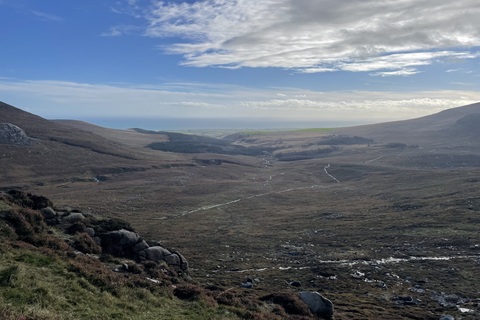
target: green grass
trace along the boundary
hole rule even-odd
[[[158,319],[237,319],[225,309],[210,306],[199,301],[189,302],[174,298],[167,288],[160,287],[156,290],[125,285],[120,285],[112,292],[95,285],[77,273],[73,272],[69,266],[69,262],[28,249],[12,249],[3,244],[0,259],[0,318],[5,320],[26,318],[31,319],[53,320],[74,319],[137,319],[141,320]]]
[[[241,131],[240,133],[244,135],[266,135],[279,133],[284,132],[288,132],[309,133],[314,133],[319,132],[317,133],[332,131],[330,130],[334,130],[334,128],[305,128],[303,129],[278,129],[266,130],[246,131]]]
[[[12,208],[9,205],[0,200],[0,212],[4,212],[9,210]]]
[[[318,133],[331,131],[335,129],[336,128],[304,128],[306,129],[302,129],[294,130],[294,132],[314,133]]]

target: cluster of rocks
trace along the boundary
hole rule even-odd
[[[136,233],[125,229],[121,229],[100,234],[98,236],[101,240],[101,244],[103,252],[111,254],[115,256],[123,257],[139,261],[146,261],[146,260],[158,262],[163,261],[176,269],[186,273],[188,272],[188,262],[183,256],[183,255],[176,251],[171,251],[158,244],[151,246]]]
[[[24,130],[17,126],[13,124],[9,123],[0,123],[0,144],[21,145],[30,145],[32,142],[34,140],[27,136]]]
[[[150,261],[159,262],[164,262],[177,271],[188,274],[188,263],[182,254],[176,251],[171,251],[164,247],[158,244],[150,245],[135,232],[121,227],[126,227],[125,223],[111,223],[107,220],[100,220],[88,214],[69,209],[59,210],[55,210],[51,207],[47,207],[40,210],[46,222],[50,225],[54,225],[68,233],[80,232],[85,234],[101,247],[101,252],[107,254],[118,257],[134,260],[138,262]],[[111,230],[115,224],[118,229]]]

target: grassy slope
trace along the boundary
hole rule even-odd
[[[197,299],[186,301],[175,298],[172,292],[173,286],[152,284],[140,276],[130,274],[119,274],[112,271],[97,259],[89,256],[75,254],[60,237],[50,235],[52,231],[40,222],[35,234],[29,234],[30,227],[13,223],[7,219],[12,212],[21,215],[22,210],[4,200],[0,200],[0,282],[0,319],[8,320],[29,319],[55,320],[62,319],[237,319],[236,315],[225,308],[218,308],[215,303],[210,303]]]
[[[119,285],[115,292],[106,291],[70,270],[68,262],[63,261],[56,257],[49,257],[35,250],[25,249],[12,250],[3,245],[0,261],[3,267],[0,274],[3,278],[11,273],[12,277],[8,282],[3,281],[0,296],[0,319],[21,319],[22,316],[29,319],[148,319],[226,319],[235,317],[228,317],[224,311],[208,307],[201,303],[193,302],[184,302],[169,295],[167,289],[163,289],[164,292],[156,292],[143,288],[135,288]]]

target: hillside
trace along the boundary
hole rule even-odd
[[[342,134],[355,135],[373,139],[379,142],[402,142],[408,144],[418,144],[442,146],[470,146],[472,143],[479,147],[480,127],[479,123],[480,111],[480,103],[449,109],[432,115],[410,120],[400,121],[371,125],[337,129],[334,131]]]
[[[129,159],[134,159],[134,155],[129,151],[116,144],[109,140],[85,130],[75,128],[44,119],[38,116],[26,112],[7,104],[0,102],[0,121],[3,123],[10,123],[15,125],[24,130],[29,137],[45,142],[57,142],[66,145],[89,150],[96,153]]]
[[[144,160],[149,157],[154,158],[157,165],[167,165],[173,162],[184,161],[180,158],[166,155],[149,155],[144,146],[136,137],[130,138],[115,139],[115,134],[108,135],[104,133],[114,131],[114,130],[98,128],[106,137],[88,129],[95,126],[90,125],[85,128],[65,125],[57,121],[47,120],[4,103],[0,103],[0,123],[11,124],[22,130],[31,143],[27,146],[7,144],[0,144],[0,165],[4,169],[2,182],[8,186],[21,186],[25,184],[44,185],[44,184],[94,181],[96,176],[102,176],[106,174],[148,170],[153,165]],[[125,132],[121,137],[127,136],[129,132]]]
[[[189,281],[188,263],[180,253],[164,248],[157,243],[149,244],[138,235],[127,222],[116,219],[107,219],[88,212],[56,207],[45,197],[29,194],[16,190],[0,194],[0,289],[0,318],[6,320],[29,319],[141,319],[289,319],[307,320],[315,318],[298,296],[287,294],[274,294],[261,297],[253,295],[243,297],[243,301],[234,301],[235,287],[224,290],[218,287],[203,288]]]
[[[422,319],[437,320],[444,316],[467,320],[477,319],[480,314],[477,280],[480,240],[479,227],[480,147],[475,139],[478,104],[450,110],[431,116],[407,121],[352,128],[298,130],[294,131],[242,132],[217,140],[198,136],[136,130],[111,130],[80,122],[64,121],[56,124],[80,130],[94,142],[111,143],[136,155],[135,160],[95,152],[83,153],[86,149],[44,139],[24,128],[27,138],[36,139],[33,144],[17,145],[1,144],[2,158],[0,189],[8,191],[14,183],[25,192],[46,196],[60,209],[68,207],[103,218],[109,217],[125,219],[144,239],[153,239],[172,251],[179,251],[188,261],[192,287],[187,292],[199,292],[200,301],[180,302],[180,308],[201,308],[208,318],[234,317],[260,319],[308,318],[298,303],[299,291],[318,292],[333,302],[335,319]],[[151,149],[148,145],[167,142],[192,148],[178,152]],[[204,148],[206,144],[232,150],[252,149],[266,151],[253,155]],[[11,247],[4,247],[13,260],[18,259]],[[45,148],[60,151],[56,153],[44,152]],[[126,310],[139,311],[127,304]],[[25,157],[40,152],[41,156]]]

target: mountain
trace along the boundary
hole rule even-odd
[[[30,182],[41,183],[45,180],[53,179],[58,181],[72,179],[89,179],[109,167],[136,167],[136,153],[118,143],[100,136],[91,132],[54,122],[21,110],[0,101],[0,120],[2,131],[0,135],[13,141],[11,137],[16,137],[16,143],[0,143],[0,165],[2,169],[2,182],[6,184],[14,184]]]
[[[21,110],[5,103],[0,102],[0,123],[9,123],[15,125],[23,130],[29,137],[44,141],[51,141],[80,148],[88,149],[93,152],[125,158],[134,158],[128,150],[123,149],[117,144],[91,132],[52,121],[43,118]]]
[[[415,119],[383,123],[371,125],[337,129],[334,132],[339,134],[356,135],[372,139],[378,142],[400,142],[408,144],[422,144],[443,146],[480,145],[480,112],[480,103],[476,103],[469,105],[445,110],[435,114]]]

